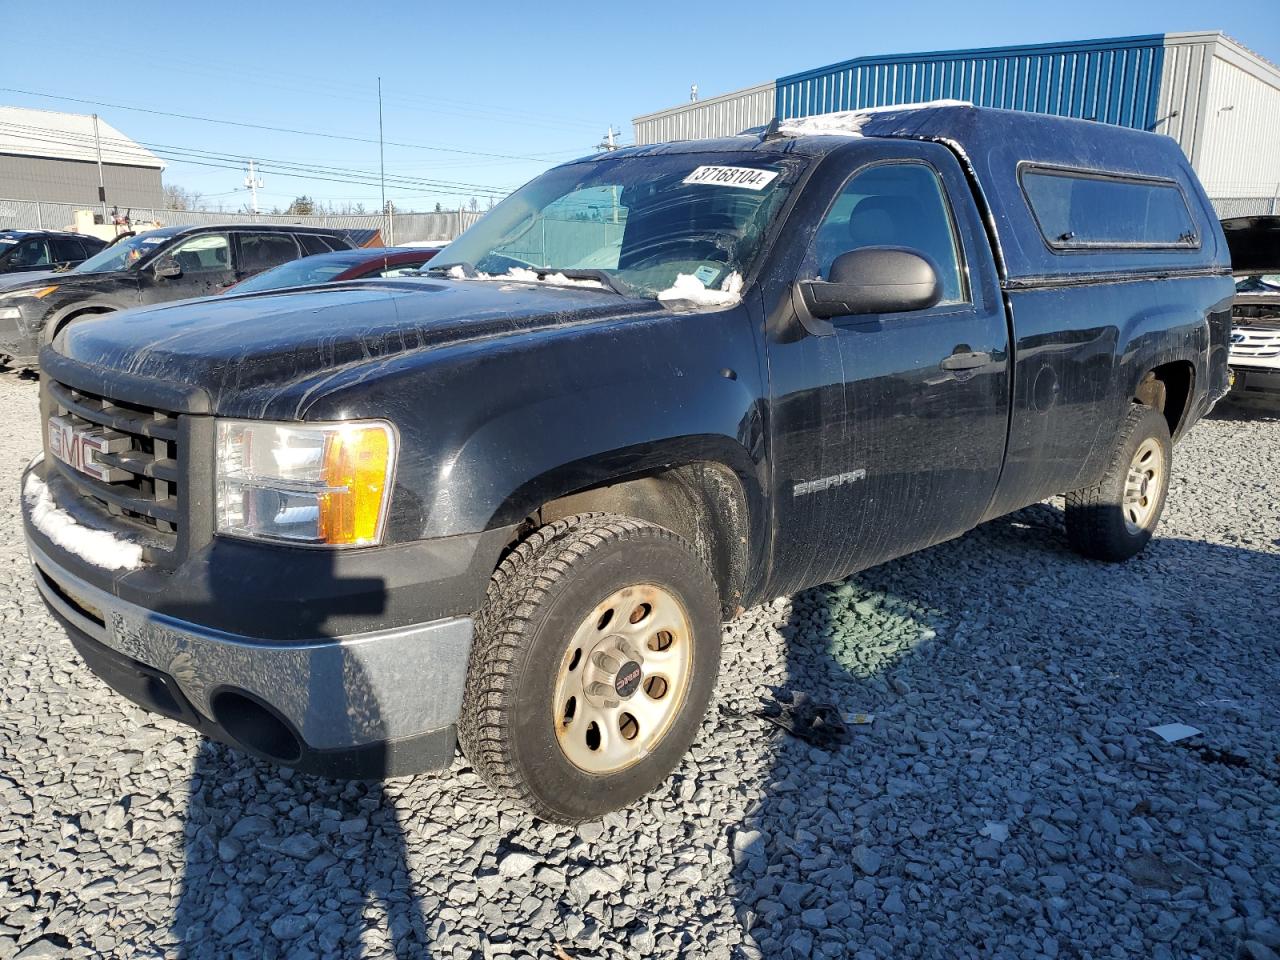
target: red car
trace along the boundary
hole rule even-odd
[[[395,247],[391,248],[361,248],[314,255],[285,263],[249,278],[229,288],[226,292],[235,294],[257,292],[365,278],[397,276],[413,273],[438,253],[440,248]]]

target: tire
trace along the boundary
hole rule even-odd
[[[520,803],[542,819],[566,824],[594,819],[633,802],[664,782],[691,745],[709,704],[718,669],[721,627],[719,597],[711,574],[687,543],[669,530],[647,522],[610,514],[588,514],[557,521],[540,528],[508,555],[494,575],[476,626],[458,732],[461,749],[477,773],[499,794]]]
[[[1073,549],[1089,558],[1110,562],[1127,560],[1142,551],[1153,535],[1165,505],[1172,462],[1172,443],[1168,425],[1162,413],[1151,407],[1135,403],[1128,411],[1106,471],[1099,483],[1066,494],[1065,522],[1069,541]],[[1130,469],[1145,479],[1140,487],[1136,480],[1130,490]]]

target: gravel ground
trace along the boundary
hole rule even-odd
[[[32,588],[18,525],[18,470],[39,447],[34,385],[0,376],[0,579],[5,650],[0,675],[0,956],[211,957],[549,956],[554,957],[1275,957],[1280,941],[1280,420],[1226,413],[1200,425],[1175,453],[1175,483],[1159,538],[1142,557],[1119,568],[1084,562],[1067,551],[1058,504],[1038,505],[952,542],[848,580],[749,610],[728,628],[719,698],[691,755],[664,788],[631,809],[577,829],[550,826],[498,805],[460,759],[447,774],[375,785],[334,783],[291,774],[204,742],[181,725],[134,710],[80,666]],[[795,693],[876,716],[840,748],[816,749],[754,716],[763,702]],[[1145,728],[1178,720],[1202,729],[1202,737],[1167,745]]]

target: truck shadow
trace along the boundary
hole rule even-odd
[[[414,889],[408,863],[406,841],[389,788],[382,780],[338,781],[296,772],[206,738],[201,742],[192,769],[184,837],[184,868],[172,929],[180,957],[195,960],[229,957],[343,957],[376,956],[420,957],[428,954],[429,940],[422,902]],[[349,693],[346,727],[376,733],[379,714],[374,689],[357,661],[349,659],[342,679]],[[300,709],[307,716],[313,709],[333,718],[332,705],[318,695],[325,678],[311,674]],[[359,583],[363,614],[381,614],[387,601],[381,583]],[[302,608],[296,611],[297,636],[326,638],[324,620]],[[315,595],[331,596],[351,590],[354,584],[331,573],[332,587]],[[238,603],[231,590],[212,590],[209,606]]]
[[[1280,555],[1177,538],[1156,538],[1141,557],[1119,566],[1085,562],[1068,550],[1060,510],[1042,503],[987,524],[959,539],[791,598],[789,619],[780,629],[788,641],[783,703],[797,693],[848,714],[873,714],[873,723],[848,726],[848,743],[826,749],[774,730],[772,757],[757,802],[729,840],[737,917],[764,958],[1041,955],[1046,934],[1071,943],[1067,916],[1090,910],[1101,954],[1137,933],[1120,909],[1091,909],[1117,890],[1097,867],[1127,876],[1128,857],[1179,849],[1171,834],[1110,836],[1095,824],[1127,820],[1142,796],[1159,810],[1164,777],[1198,781],[1206,794],[1224,788],[1274,791],[1275,770],[1226,770],[1142,732],[1150,724],[1179,720],[1213,729],[1212,707],[1197,706],[1197,698],[1224,697],[1274,715],[1274,663],[1280,640],[1274,625],[1243,636],[1238,626],[1259,621],[1258,597],[1280,593]],[[1230,934],[1205,916],[1199,931],[1207,955],[1231,955]],[[1065,849],[1048,810],[1074,804],[1081,818]],[[1255,743],[1209,743],[1213,748],[1242,748],[1268,767],[1264,732]],[[1192,810],[1190,830],[1211,837],[1219,823]],[[1009,600],[1028,594],[1038,598],[1011,621]],[[1192,864],[1176,888],[1206,880],[1206,871]],[[1277,718],[1261,716],[1253,726],[1264,731]],[[1234,725],[1232,735],[1249,738],[1249,726]],[[1139,951],[1149,956],[1156,942],[1146,938]],[[1150,898],[1130,884],[1134,901]]]

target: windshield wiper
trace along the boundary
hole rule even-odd
[[[461,268],[465,276],[469,278],[473,278],[477,276],[478,272],[472,263],[461,261],[457,262],[438,264],[431,264],[418,272],[430,274],[431,273],[446,273],[456,267]]]

